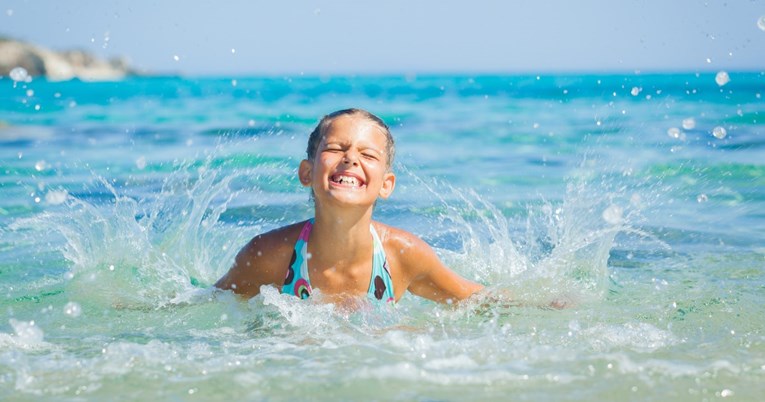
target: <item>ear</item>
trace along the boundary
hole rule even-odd
[[[386,199],[392,194],[395,187],[395,183],[396,179],[395,174],[391,172],[389,172],[384,175],[383,179],[383,183],[379,193],[379,196],[384,199]]]
[[[306,187],[310,186],[312,181],[312,166],[311,162],[305,159],[300,162],[298,173],[299,179],[302,185]]]

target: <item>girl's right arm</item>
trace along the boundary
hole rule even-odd
[[[223,290],[231,290],[235,293],[248,298],[254,297],[260,293],[260,287],[264,285],[282,286],[292,252],[292,245],[297,236],[292,225],[256,236],[245,245],[238,253],[232,266],[227,273],[216,282],[214,286]]]

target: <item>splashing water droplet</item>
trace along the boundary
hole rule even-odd
[[[79,303],[75,302],[68,302],[64,307],[64,313],[69,316],[75,318],[80,316],[82,312],[82,309]]]
[[[712,130],[712,134],[715,138],[719,139],[723,139],[727,136],[727,132],[724,127],[718,126]]]
[[[702,193],[697,196],[697,201],[698,203],[702,203],[708,201],[708,197],[707,195]]]
[[[716,74],[715,81],[719,86],[723,86],[727,84],[730,80],[728,73],[724,71],[721,71]]]
[[[603,211],[602,216],[605,221],[610,224],[616,225],[622,222],[623,214],[623,210],[620,206],[616,205],[611,205]]]
[[[9,72],[9,76],[13,81],[18,82],[26,81],[29,76],[27,71],[25,68],[21,67],[15,67]]]
[[[180,57],[178,55],[174,55],[173,58],[175,62],[176,60],[176,62],[180,60]]]
[[[687,130],[691,130],[695,128],[696,124],[695,119],[693,118],[687,118],[682,121],[682,125],[683,129]]]
[[[680,130],[678,128],[674,127],[673,127],[667,130],[667,132],[668,136],[672,138],[679,139],[681,134]]]
[[[135,162],[136,166],[139,170],[144,170],[142,169],[146,168],[147,164],[146,158],[144,156],[140,156]]]
[[[48,192],[45,196],[45,200],[47,204],[52,205],[58,205],[64,203],[68,197],[68,193],[67,190],[61,190],[57,191],[53,190]]]
[[[757,24],[758,28],[764,31],[765,31],[765,15],[763,15],[757,20]]]
[[[34,167],[37,172],[45,170],[47,167],[47,163],[43,160],[36,162]]]
[[[13,328],[20,342],[25,345],[32,345],[43,341],[44,333],[40,328],[36,326],[34,321],[19,321],[14,319],[10,319],[9,322]]]
[[[642,88],[634,87],[631,90],[631,95],[634,96],[638,96],[639,94],[642,90]]]

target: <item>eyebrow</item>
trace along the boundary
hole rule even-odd
[[[358,147],[365,150],[373,150],[382,153],[384,152],[385,147],[379,148],[366,142],[359,142]],[[350,146],[350,142],[341,140],[337,140],[327,141],[326,138],[323,142],[325,146],[333,145],[346,146]]]

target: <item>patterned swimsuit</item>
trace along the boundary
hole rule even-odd
[[[312,291],[308,274],[307,244],[314,222],[313,218],[305,222],[293,251],[291,260],[281,293],[292,294],[303,299],[308,298]],[[374,249],[372,274],[367,294],[370,299],[391,302],[395,300],[392,282],[383,246],[374,228],[370,224],[370,231],[373,237]]]

